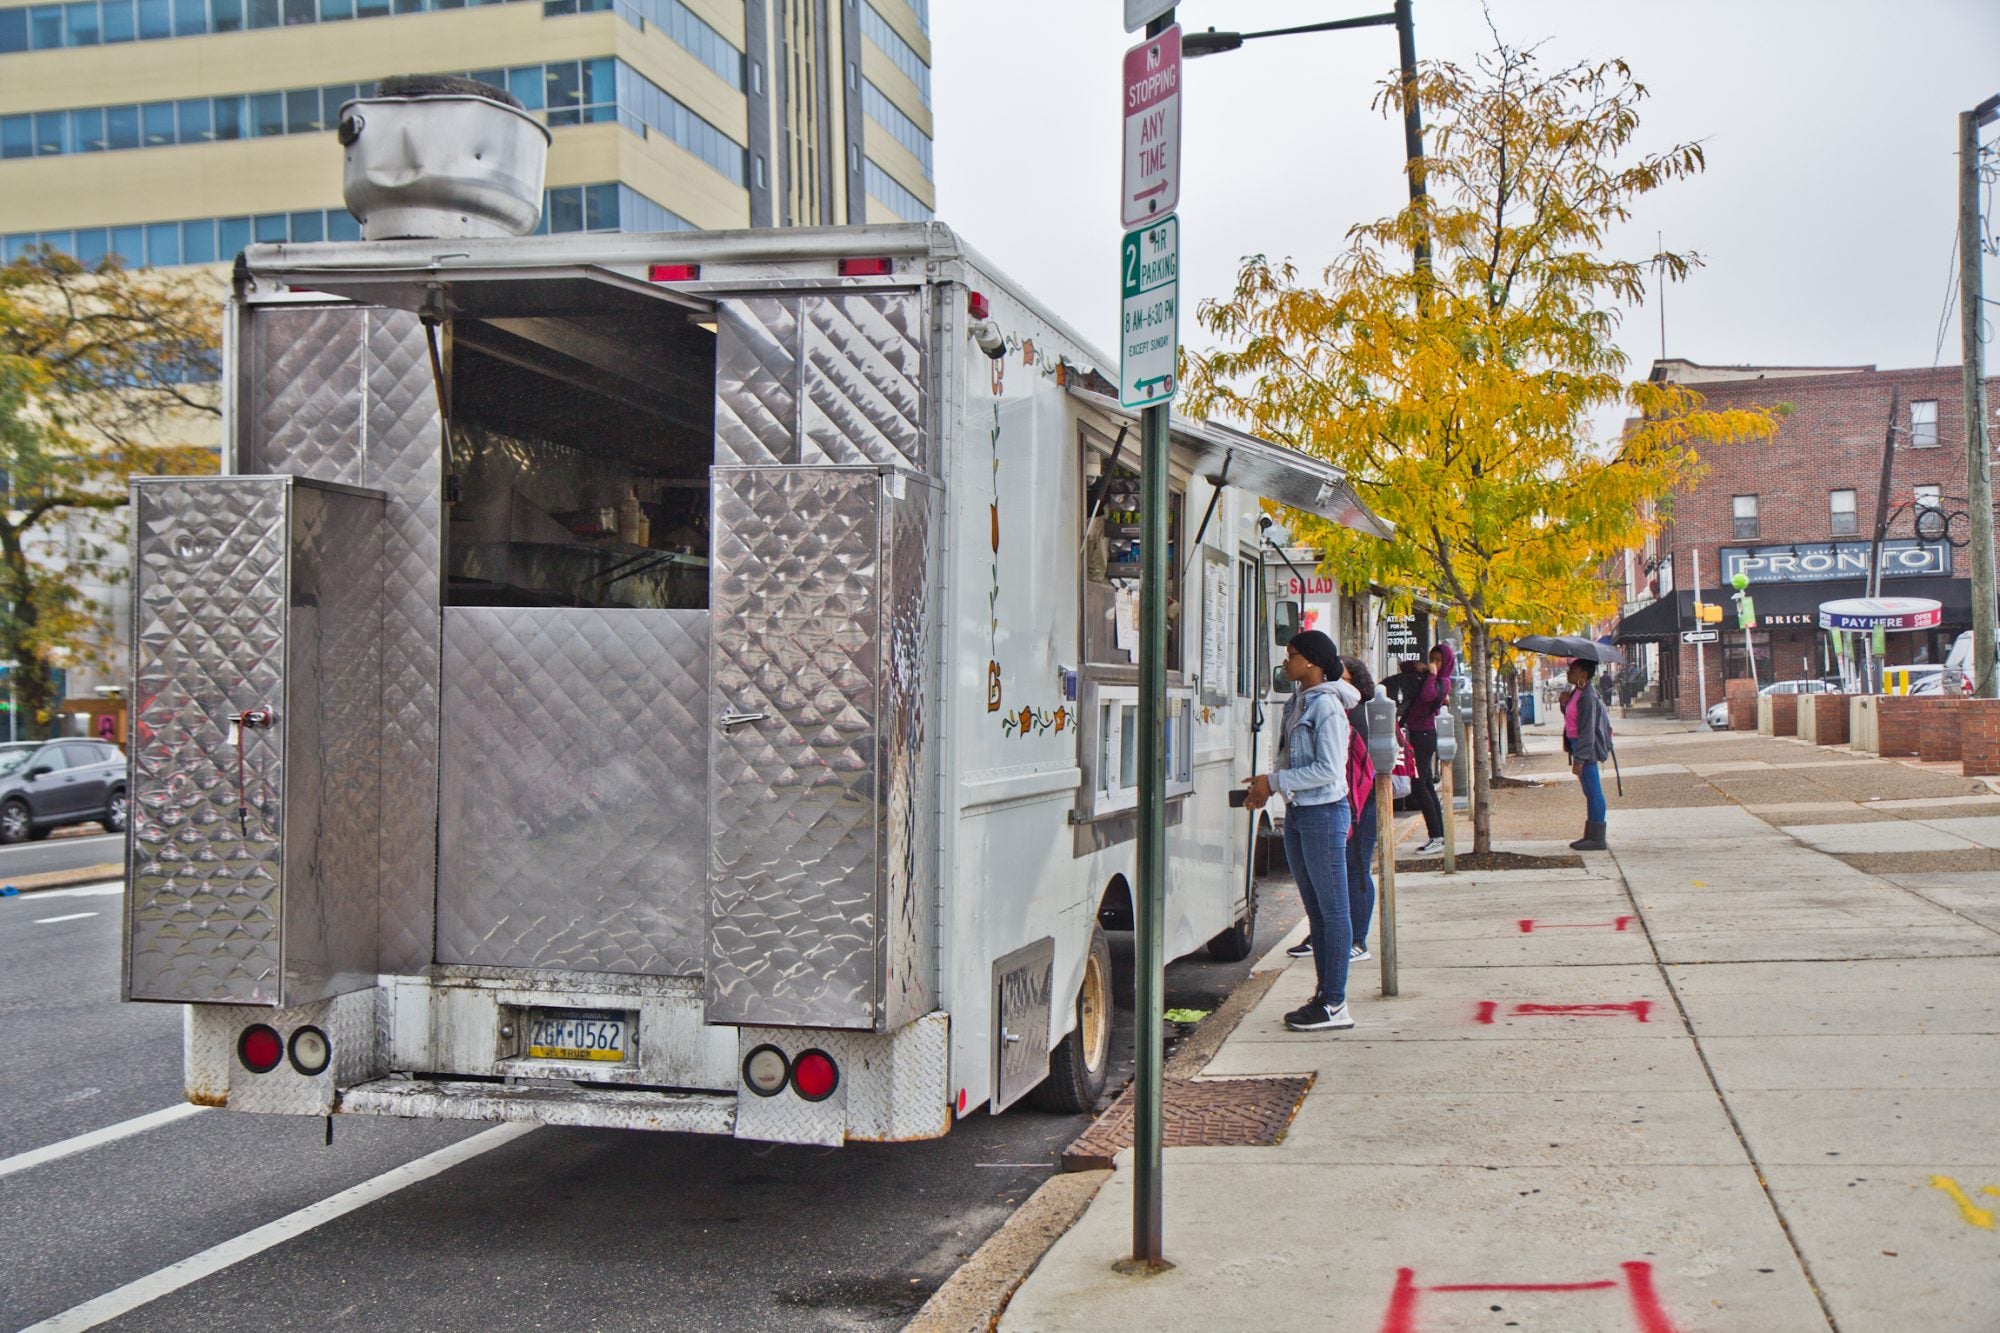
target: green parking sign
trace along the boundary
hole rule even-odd
[[[1121,328],[1121,404],[1129,409],[1170,403],[1177,386],[1178,312],[1178,218],[1171,217],[1125,234],[1121,251],[1121,286],[1123,305]]]

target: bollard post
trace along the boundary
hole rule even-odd
[[[1443,821],[1443,873],[1450,874],[1455,873],[1455,796],[1452,763],[1442,763],[1440,779],[1442,789],[1440,803]]]
[[[1395,870],[1396,847],[1393,783],[1385,776],[1375,783],[1375,797],[1378,807],[1378,848],[1381,854],[1381,867],[1378,879],[1378,905],[1377,912],[1381,973],[1381,994],[1387,998],[1398,995]]]

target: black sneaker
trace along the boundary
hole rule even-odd
[[[1345,1030],[1355,1025],[1344,1002],[1337,1007],[1327,1005],[1316,997],[1310,1003],[1286,1015],[1285,1021],[1288,1028],[1295,1031]]]
[[[1294,958],[1310,957],[1313,951],[1311,941],[1307,938],[1292,946],[1286,950],[1287,955]]]

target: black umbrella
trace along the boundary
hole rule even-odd
[[[1580,636],[1548,636],[1530,635],[1513,640],[1513,646],[1533,653],[1570,658],[1580,658],[1606,664],[1622,665],[1626,662],[1623,652],[1615,646]]]

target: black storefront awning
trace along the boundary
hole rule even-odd
[[[1656,601],[1621,619],[1613,637],[1619,643],[1665,640],[1676,640],[1683,629],[1694,628],[1691,592],[1679,591]]]
[[[1758,628],[1818,628],[1818,608],[1823,602],[1867,596],[1865,579],[1841,579],[1820,581],[1752,584],[1749,589],[1755,604]],[[1970,623],[1970,583],[1966,578],[1884,578],[1881,589],[1882,596],[1927,598],[1941,603],[1943,625],[1965,625]],[[1724,626],[1735,627],[1733,589],[1708,593],[1709,600],[1720,600],[1725,608]]]

